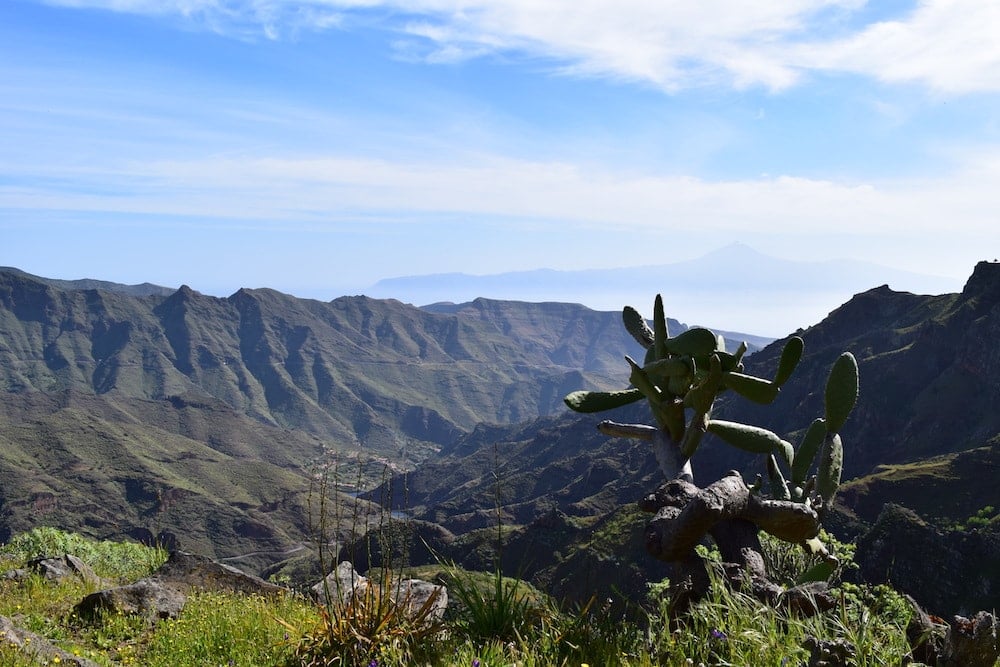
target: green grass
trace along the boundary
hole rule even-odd
[[[87,623],[72,614],[74,604],[91,591],[83,582],[51,583],[35,575],[23,581],[0,581],[0,613],[72,654],[83,656],[101,665],[145,665],[163,667],[176,665],[273,666],[390,665],[425,666],[538,667],[704,665],[796,665],[808,661],[807,637],[849,640],[856,648],[855,666],[898,664],[908,649],[903,631],[910,614],[899,595],[887,587],[839,586],[837,609],[808,619],[771,608],[714,580],[710,595],[673,623],[667,620],[666,604],[651,597],[648,608],[633,607],[622,611],[599,599],[577,608],[563,608],[535,591],[489,573],[470,573],[443,566],[437,573],[449,582],[451,596],[461,601],[440,626],[419,626],[374,597],[353,606],[324,609],[293,593],[278,598],[206,593],[192,595],[179,618],[149,626],[138,618],[109,614]],[[16,537],[0,550],[4,569],[17,566],[37,553],[70,548],[106,577],[144,576],[163,560],[162,552],[137,545],[96,542],[47,528]],[[0,641],[0,665],[18,667],[34,664],[12,647]]]
[[[76,534],[49,527],[40,527],[17,535],[0,548],[0,553],[17,560],[26,561],[36,557],[72,554],[80,558],[94,569],[97,575],[106,579],[129,581],[135,580],[156,569],[167,559],[168,553],[163,549],[147,547],[137,543],[92,540]]]

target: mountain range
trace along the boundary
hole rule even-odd
[[[0,539],[41,522],[104,537],[170,532],[185,548],[271,570],[307,546],[314,529],[319,480],[362,496],[333,494],[346,513],[371,512],[383,500],[429,527],[446,554],[488,566],[483,547],[500,519],[511,528],[508,555],[548,553],[532,566],[535,580],[567,593],[574,571],[619,584],[642,581],[641,522],[632,502],[659,483],[655,462],[642,443],[606,438],[594,429],[601,416],[570,415],[560,403],[565,394],[578,388],[617,389],[628,383],[624,354],[641,354],[615,314],[564,303],[527,303],[484,299],[418,308],[390,299],[345,297],[326,302],[299,299],[270,290],[241,290],[227,298],[208,297],[192,290],[54,281],[0,269]],[[877,286],[860,291],[815,325],[800,329],[807,353],[775,403],[766,408],[727,398],[719,407],[719,416],[771,428],[793,442],[822,410],[821,387],[831,363],[844,349],[855,353],[861,370],[861,396],[844,432],[846,477],[835,527],[865,546],[872,563],[906,563],[906,551],[885,556],[885,540],[865,539],[877,525],[900,525],[879,519],[886,502],[906,505],[940,532],[1000,504],[994,483],[1000,431],[1000,357],[995,342],[1000,331],[1000,264],[981,262],[960,292],[927,296]],[[707,438],[695,462],[696,479],[710,481],[733,467],[752,477],[762,462]],[[784,341],[778,340],[745,358],[748,372],[770,377]],[[647,421],[638,403],[610,416],[621,421]],[[952,605],[995,595],[982,586]],[[674,334],[685,326],[671,319]]]
[[[224,557],[263,551],[279,553],[299,545],[309,534],[307,503],[314,472],[336,462],[339,488],[367,487],[392,470],[409,469],[482,423],[515,423],[563,410],[561,397],[578,386],[608,389],[622,384],[624,355],[640,349],[620,325],[620,316],[571,304],[535,304],[481,299],[459,306],[423,310],[394,301],[349,296],[326,302],[300,299],[268,289],[240,290],[226,299],[203,295],[185,286],[170,291],[153,285],[125,286],[96,281],[53,281],[8,268],[0,271],[0,516],[0,538],[42,521],[103,536],[135,532],[183,532],[189,547]]]

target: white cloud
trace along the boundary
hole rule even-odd
[[[158,15],[173,15],[204,23],[210,29],[243,37],[256,33],[274,39],[303,29],[322,30],[356,21],[372,21],[398,35],[390,40],[408,58],[420,57],[433,62],[453,61],[493,53],[513,53],[550,60],[553,68],[576,75],[613,77],[643,82],[668,90],[721,84],[738,87],[759,86],[779,90],[793,85],[811,70],[855,73],[892,83],[917,83],[943,93],[1000,92],[1000,4],[992,0],[923,0],[910,12],[888,20],[849,29],[849,18],[866,4],[863,0],[785,0],[781,2],[735,2],[731,0],[650,1],[512,0],[178,0],[48,0],[54,4]]]
[[[0,208],[40,208],[277,221],[361,220],[372,216],[406,222],[427,216],[461,216],[470,220],[532,220],[544,224],[567,224],[613,227],[626,231],[678,229],[739,236],[741,231],[802,236],[831,231],[859,236],[898,235],[935,236],[947,220],[946,234],[956,237],[997,237],[993,211],[1000,210],[1000,154],[983,157],[967,171],[939,180],[854,184],[785,176],[747,180],[712,181],[699,178],[601,172],[559,162],[536,162],[497,158],[456,165],[387,162],[373,159],[269,157],[122,164],[118,170],[72,170],[60,167],[58,182],[47,178],[48,173],[27,173],[18,166],[19,186],[0,189]],[[53,182],[73,184],[64,188],[44,185]],[[0,173],[15,169],[0,165]]]
[[[801,48],[801,58],[808,67],[860,73],[890,83],[920,83],[938,92],[957,94],[985,91],[1000,92],[1000,4],[992,0],[924,0],[910,15],[899,20],[879,22],[846,39],[825,43],[810,44]]]

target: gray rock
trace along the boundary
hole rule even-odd
[[[194,589],[219,592],[234,592],[248,594],[276,594],[286,592],[285,588],[244,572],[234,567],[216,562],[210,558],[175,550],[167,560],[150,578],[169,583],[174,587],[183,590]]]
[[[448,592],[445,586],[414,579],[406,579],[394,585],[392,593],[397,604],[405,605],[406,611],[410,618],[420,617],[423,621],[431,623],[441,621],[447,609],[448,603]]]
[[[156,579],[148,578],[132,584],[103,590],[86,596],[74,609],[81,618],[92,618],[100,612],[140,615],[151,621],[178,617],[186,602],[186,595],[175,587]]]
[[[342,561],[324,579],[311,588],[313,598],[320,604],[325,606],[333,600],[340,604],[346,604],[359,586],[367,586],[368,579],[357,573],[351,562]]]
[[[855,660],[857,651],[853,644],[844,639],[830,640],[818,639],[810,635],[806,637],[804,647],[811,652],[808,667],[846,667],[851,664],[855,664]]]
[[[141,615],[152,621],[168,618],[176,618],[183,609],[187,594],[194,590],[251,594],[274,594],[285,592],[286,589],[227,565],[221,564],[206,557],[175,551],[163,565],[149,577],[140,580],[132,584],[103,590],[87,596],[77,605],[76,610],[81,617],[91,617],[100,611]]]
[[[411,620],[419,620],[425,623],[435,623],[442,620],[448,605],[448,592],[445,586],[416,579],[393,579],[387,582],[377,582],[358,574],[350,562],[342,561],[324,580],[312,587],[313,596],[319,604],[328,605],[332,599],[333,604],[347,605],[355,596],[367,594],[370,586],[377,585],[383,586],[380,596],[388,594],[396,605],[400,606]]]
[[[73,577],[79,578],[85,582],[99,587],[103,582],[96,574],[91,567],[79,558],[69,553],[59,557],[40,557],[28,561],[27,566],[30,570],[39,573],[47,580],[58,581]]]
[[[13,647],[26,656],[41,664],[50,664],[57,656],[62,664],[80,667],[98,667],[97,663],[81,657],[76,656],[59,648],[44,638],[32,632],[16,626],[11,619],[0,616],[0,643]]]
[[[955,615],[949,623],[938,617],[933,617],[923,610],[911,596],[905,595],[914,613],[906,630],[908,640],[911,646],[910,658],[922,663],[944,667],[994,667],[1000,657],[1000,624],[992,613],[981,611],[970,618]]]
[[[981,610],[971,618],[956,616],[951,620],[949,631],[945,638],[945,644],[939,664],[949,667],[993,667],[1000,656],[1000,642],[998,642],[998,620],[990,613]]]

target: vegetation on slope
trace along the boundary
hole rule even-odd
[[[76,582],[53,584],[35,576],[22,581],[0,581],[0,615],[40,635],[72,655],[86,658],[99,665],[230,665],[234,666],[357,665],[499,666],[516,664],[525,667],[599,665],[646,667],[703,663],[707,665],[798,664],[809,660],[809,642],[849,642],[854,649],[853,665],[897,664],[908,649],[904,634],[909,610],[891,589],[841,586],[838,609],[806,620],[789,611],[774,610],[725,586],[722,577],[716,577],[709,597],[693,607],[681,621],[671,627],[654,588],[648,609],[632,607],[613,613],[602,598],[583,606],[562,609],[552,601],[537,597],[521,605],[521,589],[488,573],[475,575],[444,566],[445,575],[465,581],[467,598],[441,629],[445,632],[429,635],[404,626],[401,616],[388,613],[378,625],[356,617],[352,626],[333,629],[324,615],[329,612],[293,592],[278,598],[212,594],[192,595],[179,618],[150,625],[128,616],[109,615],[88,622],[73,616],[72,607],[91,588]],[[73,548],[104,577],[122,581],[147,573],[165,554],[133,544],[97,543],[55,531],[44,530],[18,536],[0,550],[5,567],[23,565],[26,558],[55,549]],[[491,624],[477,624],[469,613],[470,602],[511,617],[503,619],[504,634]],[[14,667],[38,665],[8,642],[0,642],[0,663]],[[461,597],[460,588],[453,585],[451,594]]]

